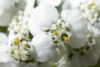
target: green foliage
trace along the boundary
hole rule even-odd
[[[9,27],[4,27],[0,26],[0,32],[2,32],[8,34],[8,30],[6,29]]]

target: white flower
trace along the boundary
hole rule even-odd
[[[99,30],[100,30],[100,15],[99,17],[100,13],[99,14],[100,10],[100,7],[99,9],[100,3],[100,1],[98,0],[90,0],[85,3],[81,4],[80,8],[81,8],[83,15],[87,20],[90,25],[91,23],[91,25]]]
[[[81,4],[80,7],[81,10],[85,18],[89,19],[88,20],[91,24],[94,23],[96,22],[94,21],[99,21],[100,19],[99,15],[100,7],[99,9],[100,1],[98,0],[87,0],[86,2]]]
[[[7,43],[8,38],[7,35],[1,32],[0,33],[0,43]]]
[[[78,1],[70,0],[64,0],[64,2],[62,8],[64,9],[68,9],[79,8],[81,3],[83,3],[87,1],[88,0],[76,0]]]
[[[10,50],[9,54],[10,53],[11,58],[17,61],[28,62],[34,62],[35,60],[35,55],[36,57],[35,50],[34,46],[30,45],[32,44],[30,43],[26,40],[21,39],[17,37],[14,39],[13,38],[10,48],[9,52]]]
[[[8,40],[8,45],[10,46],[12,42],[13,39],[17,37],[21,38],[19,39],[24,39],[28,40],[29,38],[28,31],[26,34],[26,30],[24,33],[24,31],[20,31],[22,32],[16,34],[16,33],[12,31],[9,33]]]
[[[57,61],[58,59],[58,54],[55,47],[53,45],[49,39],[49,37],[44,33],[39,33],[33,38],[32,42],[34,46],[36,49],[37,55],[37,59],[36,57],[37,61],[44,62]]]
[[[100,52],[98,51],[100,51],[99,46],[100,48],[100,31],[92,26],[92,25],[89,24],[88,27],[88,32],[87,39],[85,40],[87,40],[84,45],[84,46],[79,49],[73,49],[75,50],[71,49],[70,48],[69,55],[66,56],[69,57],[70,60],[66,62],[68,63],[69,62],[70,63],[70,67],[88,67],[96,64],[100,56]]]
[[[87,24],[85,19],[82,15],[79,9],[72,9],[70,10],[66,10],[66,13],[64,11],[64,13],[65,14],[67,15],[65,15],[64,16],[62,12],[62,15],[63,19],[65,20],[66,24],[69,24],[71,28],[72,34],[70,42],[70,46],[75,48],[79,48],[83,46],[86,40],[87,32]]]
[[[13,17],[17,10],[16,7],[13,7],[8,10],[4,10],[2,14],[0,16],[0,26],[8,26],[11,21],[12,17]],[[5,21],[5,19],[6,19],[6,20]]]
[[[8,54],[8,46],[3,43],[0,43],[1,47],[0,48],[0,63],[2,63],[10,61]]]
[[[8,26],[8,25],[11,21],[13,17],[18,11],[18,10],[23,8],[22,4],[20,7],[20,3],[24,2],[19,0],[13,0],[15,1],[11,0],[1,0],[0,5],[0,13],[1,11],[0,16],[0,26]],[[24,6],[26,5],[24,4],[23,4]],[[6,19],[6,20],[5,21],[5,19]]]
[[[30,14],[31,14],[31,13],[34,9],[35,0],[25,0],[26,4],[25,9],[25,13]]]
[[[100,36],[100,30],[92,25],[90,24],[88,24],[88,28],[89,32],[91,32],[94,37],[97,38]]]
[[[99,30],[100,32],[100,21],[98,22],[99,21],[95,22],[94,22],[92,26]]]
[[[1,0],[0,3],[0,8],[4,9],[8,9],[12,6],[14,6],[14,4],[19,2],[21,0]]]
[[[39,6],[35,8],[30,19],[29,23],[27,24],[30,26],[28,26],[31,33],[34,35],[38,33],[38,31],[44,31],[44,29],[49,29],[52,25],[54,23],[57,21],[59,16],[57,11],[55,7],[48,5],[44,4],[40,4]]]
[[[18,10],[25,10],[23,9],[27,10],[26,13],[29,13],[32,9],[34,4],[34,0],[1,0],[0,5],[0,26],[8,26],[11,21],[15,15],[20,11]],[[31,3],[30,5],[28,4]],[[6,19],[6,20],[5,21],[5,19]]]
[[[54,45],[57,46],[67,45],[70,40],[71,36],[71,33],[70,28],[67,24],[66,26],[66,23],[60,20],[58,23],[52,25],[52,26],[48,34],[53,42]]]
[[[20,37],[19,38],[28,40],[29,38],[29,33],[27,25],[28,19],[26,16],[27,14],[26,15],[23,11],[19,11],[19,13],[17,17],[16,15],[12,21],[12,22],[9,26],[8,28],[9,32],[9,34],[8,39],[9,37],[8,42],[8,44],[11,45],[11,41],[16,37]],[[24,19],[25,19],[25,20],[24,21]]]
[[[100,51],[99,46],[100,48],[100,39],[97,39],[98,41],[97,40],[95,46],[93,46],[93,49],[92,49],[88,52],[86,54],[82,54],[74,53],[72,56],[71,60],[69,61],[71,65],[70,67],[73,67],[71,66],[76,67],[88,67],[96,64],[100,56],[100,52],[98,51]],[[90,49],[90,48],[89,47],[89,49]]]
[[[29,32],[27,28],[27,21],[29,20],[23,20],[26,18],[26,14],[24,12],[20,11],[17,17],[16,15],[14,19],[13,19],[11,24],[10,25],[8,31],[9,29],[9,38],[8,43],[10,50],[10,54],[11,58],[13,58],[15,60],[25,62],[33,62],[34,58],[33,60],[33,57],[35,50],[33,46],[30,46],[32,45],[28,42],[29,38],[29,35],[28,37],[29,33]]]
[[[8,56],[8,47],[7,42],[8,38],[7,37],[4,33],[0,33],[0,46],[1,44],[0,49],[0,63],[2,63],[10,61],[9,57]]]

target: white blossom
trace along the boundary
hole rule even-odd
[[[29,9],[27,10],[28,14],[31,8],[32,8],[32,6],[34,5],[34,2],[35,0],[1,0],[1,2],[0,2],[0,26],[8,26],[11,21],[15,15],[19,12],[19,10]],[[31,4],[30,6],[29,3],[33,3],[33,5]],[[31,7],[28,7],[31,6]],[[6,19],[6,20],[5,20]]]
[[[84,45],[85,41],[86,41],[87,31],[87,24],[85,19],[82,15],[79,9],[73,9],[69,10],[66,10],[66,13],[63,14],[66,14],[64,17],[62,13],[62,16],[66,23],[70,25],[71,27],[72,33],[71,42],[70,42],[72,47],[77,48],[79,48]]]
[[[41,62],[48,62],[53,61],[57,61],[59,57],[55,47],[54,46],[51,42],[48,36],[44,33],[40,33],[38,34],[33,38],[32,42],[35,48],[36,48],[37,56],[37,60]]]
[[[72,0],[1,0],[0,3],[0,27],[1,25],[0,32],[0,67],[90,67],[96,65],[96,64],[100,58],[100,10],[99,5],[100,7],[100,1],[98,0],[76,0],[78,1]],[[2,26],[7,27],[8,31],[4,30]]]
[[[14,0],[1,0],[0,5],[0,13],[1,11],[0,16],[0,26],[8,26],[8,25],[11,21],[13,17],[18,11],[19,10],[24,8],[25,6],[24,2],[22,7],[22,5],[19,4],[22,4],[23,1],[17,0],[12,1]],[[23,8],[23,6],[24,6],[24,7]],[[6,19],[6,20],[5,21],[5,19]]]
[[[52,25],[54,22],[55,24],[58,19],[59,15],[56,8],[52,6],[44,4],[40,4],[39,6],[35,8],[30,19],[29,23],[27,24],[30,26],[28,26],[31,33],[34,35],[41,31],[44,31],[45,29],[49,29]]]
[[[76,0],[78,1],[70,0],[63,0],[62,10],[63,9],[74,9],[75,7],[75,9],[80,7],[81,2],[82,3],[86,3],[87,0]]]

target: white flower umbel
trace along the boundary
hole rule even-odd
[[[44,33],[39,33],[33,38],[32,42],[34,46],[36,49],[37,55],[37,59],[36,57],[37,61],[42,62],[52,62],[53,60],[53,62],[58,60],[59,57],[55,47],[54,46],[47,35],[43,32]]]
[[[28,27],[30,31],[33,35],[36,35],[38,32],[43,31],[50,28],[54,22],[55,23],[58,19],[59,15],[56,8],[52,6],[45,4],[41,4],[35,8],[30,19],[29,23],[28,24],[29,26]]]
[[[99,4],[100,6],[100,1],[98,0],[76,0],[78,1],[70,0],[1,0],[0,5],[0,26],[5,26],[9,25],[8,28],[8,33],[9,31],[8,38],[5,34],[1,33],[0,34],[0,45],[1,43],[0,52],[0,67],[89,67],[96,64],[98,60],[100,57],[100,12]],[[60,14],[59,12],[60,9]],[[10,22],[11,20],[11,24]]]

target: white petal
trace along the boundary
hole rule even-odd
[[[54,6],[56,6],[60,5],[62,0],[39,0],[39,4],[44,3],[44,4],[48,4]]]
[[[52,24],[58,20],[58,17],[59,17],[58,13],[55,7],[49,5],[44,5],[44,4],[39,5],[38,7],[34,9],[33,13],[32,13],[31,19],[30,19],[29,24],[28,24],[29,26],[28,27],[29,27],[30,32],[34,33],[33,32],[37,32],[39,29],[37,29],[38,28],[40,28],[43,31],[44,28],[50,28],[52,26]],[[34,30],[34,28],[37,29],[37,31],[36,30]],[[36,26],[34,27],[34,26]],[[37,27],[38,26],[38,27]],[[36,27],[36,28],[35,27]]]
[[[0,43],[7,43],[8,38],[7,38],[6,34],[0,32]]]
[[[33,36],[37,35],[39,33],[43,32],[37,24],[36,26],[34,22],[34,24],[29,23],[28,26],[29,29]]]
[[[93,37],[98,38],[100,35],[100,30],[93,26],[94,25],[89,24],[88,26],[88,30],[93,34]]]
[[[37,60],[41,62],[54,61],[58,60],[58,55],[55,48],[50,42],[49,38],[48,37],[45,33],[39,33],[41,34],[37,34],[33,39],[32,42],[34,45],[36,49],[37,53]]]
[[[26,3],[25,12],[27,13],[31,13],[29,12],[33,11],[33,7],[35,3],[35,0],[25,0],[27,4]]]
[[[84,45],[85,41],[86,41],[87,29],[87,25],[86,21],[82,15],[80,11],[81,10],[75,9],[71,9],[73,10],[67,10],[67,13],[64,13],[67,15],[63,16],[63,18],[66,22],[67,23],[71,25],[71,29],[73,34],[72,35],[70,45],[71,43],[71,47],[78,48],[79,48]]]
[[[81,55],[77,54],[73,55],[72,62],[71,61],[72,65],[74,65],[76,67],[83,67],[81,66],[85,67],[88,67],[96,64],[99,58],[100,54],[100,48],[99,50],[100,44],[100,39],[98,39],[98,44],[97,42],[96,46],[94,46],[93,50],[92,50],[88,53],[84,55]]]
[[[93,26],[99,30],[100,30],[100,22],[95,22],[94,21]]]
[[[17,12],[20,10],[21,10],[25,8],[25,3],[24,0],[14,0],[14,1],[13,0],[7,0],[7,1],[6,0],[2,0],[2,2],[0,2],[1,5],[0,5],[0,11],[1,13],[0,13],[0,26],[8,26],[11,21],[13,19],[14,15],[16,15]],[[3,3],[2,2],[3,2]],[[1,3],[2,3],[2,4]],[[5,20],[6,19],[6,20]]]
[[[7,9],[8,9],[12,6],[15,6],[13,5],[21,0],[1,0],[0,3],[0,8]]]
[[[1,47],[0,45],[0,61],[1,63],[6,62],[8,62],[10,60],[8,54],[8,46],[2,43],[0,43]]]
[[[86,2],[88,0],[76,0],[78,1],[70,0],[64,0],[63,7],[61,8],[66,9],[71,9],[80,7],[80,4]]]

